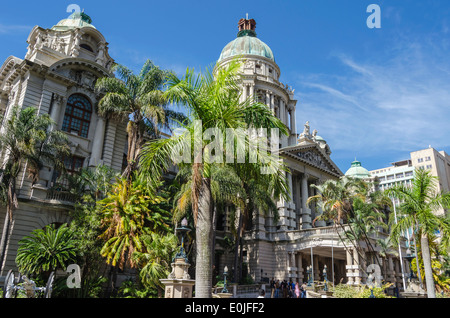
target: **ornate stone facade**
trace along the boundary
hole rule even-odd
[[[248,265],[248,271],[255,282],[268,281],[272,278],[281,280],[306,281],[306,267],[311,266],[314,280],[322,280],[324,265],[328,268],[328,279],[338,283],[342,280],[349,284],[365,282],[365,265],[358,258],[348,254],[337,233],[330,223],[315,220],[322,212],[318,204],[307,205],[307,198],[318,193],[311,185],[320,184],[327,180],[340,178],[344,175],[332,160],[330,147],[324,139],[318,135],[317,129],[312,131],[308,120],[304,125],[302,132],[297,135],[296,110],[299,106],[294,98],[294,90],[280,81],[280,70],[271,51],[264,42],[256,39],[256,21],[241,19],[238,24],[239,29],[238,38],[226,45],[220,56],[217,67],[223,67],[237,56],[243,61],[242,76],[242,100],[252,97],[268,106],[274,113],[289,129],[289,137],[281,139],[279,150],[289,171],[287,175],[291,196],[290,200],[278,202],[279,221],[275,223],[272,217],[266,215],[261,211],[254,211],[251,227],[244,234],[244,260]],[[217,260],[215,266],[221,269],[224,265],[233,266],[233,255],[225,254]],[[223,225],[219,224],[219,235],[224,235],[231,230],[230,217],[225,217]],[[400,283],[399,272],[392,269],[389,280]],[[258,52],[249,47],[263,48]],[[394,256],[390,260],[398,263]],[[218,244],[216,249],[223,249]]]
[[[28,49],[24,60],[11,55],[0,68],[0,110],[5,118],[9,118],[13,106],[18,105],[23,108],[28,107],[36,107],[39,114],[48,114],[56,123],[52,129],[59,129],[66,133],[70,142],[72,157],[66,158],[69,165],[74,164],[70,168],[78,169],[103,163],[119,171],[122,169],[123,159],[126,143],[126,123],[107,120],[97,114],[96,109],[100,96],[94,89],[95,82],[98,78],[113,76],[110,69],[114,61],[108,54],[108,45],[102,34],[90,23],[90,19],[85,13],[72,15],[48,30],[35,25],[27,39]],[[51,190],[55,176],[54,167],[47,166],[41,169],[38,182],[33,184],[26,173],[21,173],[17,185],[19,204],[14,213],[14,219],[9,230],[11,234],[7,246],[6,254],[1,267],[0,277],[5,275],[9,269],[15,268],[15,258],[19,240],[32,231],[52,223],[64,223],[68,221],[68,214],[73,205],[70,195]],[[4,229],[5,209],[0,206],[0,229]],[[0,159],[8,154],[2,153]],[[71,110],[77,107],[77,113]]]

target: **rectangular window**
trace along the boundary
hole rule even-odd
[[[404,174],[402,173],[398,173],[400,174],[396,174],[396,178],[403,178],[404,176]]]
[[[427,164],[426,169],[431,169],[432,167],[432,165],[428,165]]]
[[[394,179],[394,175],[388,175],[387,178],[387,180],[393,180]]]
[[[424,159],[427,161],[431,161],[431,157],[429,156]]]
[[[72,175],[78,172],[82,169],[84,162],[84,158],[76,156],[71,156],[73,157],[67,157],[63,159],[63,161],[66,171],[67,174]],[[69,185],[68,181],[66,179],[62,174],[61,171],[55,170],[52,179],[52,185],[54,186],[56,182],[60,185],[64,187],[68,187]]]
[[[418,161],[418,163],[422,163],[423,162],[423,158],[419,158]]]
[[[408,177],[413,176],[413,172],[411,171],[407,171],[409,172],[405,172],[405,177]]]

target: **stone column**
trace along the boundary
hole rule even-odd
[[[395,275],[394,273],[395,281],[395,285],[399,287],[403,283],[402,278],[402,274],[401,270],[400,259],[394,259],[394,265]]]
[[[387,276],[389,277],[385,277],[385,279],[392,283],[395,283],[396,279],[395,275],[394,268],[393,258],[390,256],[388,256],[388,271]]]
[[[106,43],[104,42],[100,42],[99,45],[99,50],[98,54],[96,58],[96,63],[101,64],[99,65],[105,66],[105,61],[104,56],[106,47]]]
[[[303,282],[304,278],[303,269],[302,258],[302,254],[303,253],[299,252],[296,254],[297,262],[297,283],[298,281],[300,285]]]
[[[360,258],[358,252],[356,248],[353,249],[354,264],[353,269],[354,267],[354,283],[358,285],[361,284],[361,279],[360,262]]]
[[[285,203],[288,209],[288,215],[289,229],[295,229],[296,222],[295,217],[295,206],[293,197],[294,195],[293,190],[293,186],[292,173],[290,170],[287,174],[288,184],[290,191],[291,194],[289,202]]]
[[[352,251],[349,249],[346,250],[347,261],[346,265],[347,279],[348,279],[347,283],[348,285],[352,285],[354,282],[352,268],[353,268]]]
[[[295,206],[296,218],[296,229],[300,229],[301,227],[301,188],[301,182],[299,177],[297,176],[296,175],[295,182],[295,202],[296,208]]]
[[[285,104],[283,100],[281,98],[280,101],[279,105],[280,111],[280,120],[287,126],[288,126],[287,119],[287,112]],[[287,147],[288,145],[288,136],[283,135],[282,137],[281,135],[281,141],[282,147]]]
[[[270,101],[271,109],[274,110],[275,108],[275,100],[274,102],[275,97],[273,93],[274,92],[270,92]]]
[[[272,111],[273,109],[273,105],[271,104],[271,100],[270,93],[267,89],[266,94],[266,104]]]
[[[308,191],[308,174],[304,173],[302,177],[301,184],[302,207],[302,229],[307,229],[312,227],[311,224],[312,220],[311,219],[311,210],[307,207]]]
[[[317,202],[315,206],[316,210],[315,217],[317,217],[323,214],[323,211],[320,202]],[[326,221],[322,220],[315,222],[315,227],[323,227],[326,225]],[[317,195],[319,194],[319,192],[318,190],[314,188],[314,194]],[[319,181],[319,184],[323,182]]]
[[[288,258],[289,260],[289,265],[288,270],[289,274],[288,276],[295,282],[297,279],[297,269],[295,259],[295,253],[293,252],[289,252]]]
[[[50,117],[54,122],[50,128],[52,130],[56,130],[60,128],[60,121],[61,111],[64,107],[66,100],[66,98],[58,94],[54,93],[50,113]],[[50,166],[44,165],[49,169],[42,169],[41,172],[46,171],[45,173],[40,173],[40,179],[39,183],[43,185],[45,181],[49,187],[51,184],[52,180],[55,170],[55,166]],[[33,195],[38,196],[37,194],[33,193]]]
[[[255,84],[250,84],[250,97],[255,98],[254,93],[255,95]]]
[[[62,96],[54,93],[53,102],[51,106],[50,116],[51,118],[55,123],[52,129],[56,128],[57,130],[59,127],[59,122],[61,111],[64,106],[65,98]]]
[[[105,121],[102,117],[98,117],[97,123],[95,131],[95,136],[93,142],[92,150],[90,159],[89,166],[96,166],[100,164],[101,162],[101,157],[103,148],[105,131]]]
[[[295,107],[292,107],[291,110],[291,132],[292,134],[296,134],[296,124],[295,111]]]
[[[317,255],[313,255],[314,264],[313,269],[314,267],[314,281],[319,281],[320,279],[320,271],[318,259],[320,257]]]

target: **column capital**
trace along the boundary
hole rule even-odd
[[[64,95],[62,95],[58,93],[53,92],[54,96],[54,101],[61,104],[65,103],[67,101],[67,97]]]

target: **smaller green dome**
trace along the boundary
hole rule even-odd
[[[74,12],[74,13],[70,15],[67,19],[64,19],[60,21],[54,26],[53,25],[52,30],[63,31],[74,28],[91,27],[95,29],[95,27],[91,24],[92,20],[86,13],[82,12]]]
[[[356,160],[353,162],[352,162],[351,166],[347,171],[345,174],[346,177],[357,178],[362,178],[360,179],[368,178],[370,175],[369,171],[363,167],[362,168],[361,162],[360,162]]]
[[[317,135],[315,137],[316,142],[317,141],[322,142],[326,142],[321,136]]]

